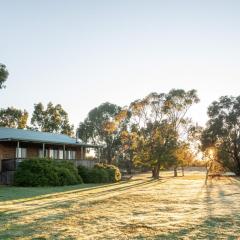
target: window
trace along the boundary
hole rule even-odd
[[[71,151],[72,153],[72,158],[70,159],[76,159],[76,151]]]
[[[43,149],[39,149],[39,157],[41,158],[45,157],[43,155]]]
[[[71,151],[69,150],[66,151],[67,155],[66,153],[67,156],[67,159],[71,159]]]
[[[49,149],[49,158],[56,159],[63,159],[63,150],[53,149]]]
[[[58,150],[53,150],[53,157],[54,159],[58,159]]]
[[[63,159],[63,150],[59,150],[59,159]]]
[[[76,151],[68,150],[66,152],[67,158],[68,160],[75,159],[76,159]]]
[[[49,155],[49,149],[45,149],[45,157],[47,157],[48,159]]]
[[[25,148],[16,148],[16,158],[26,158],[27,156],[27,149]]]
[[[53,149],[49,149],[49,158],[54,158],[54,150]]]
[[[64,151],[61,149],[46,149],[45,152],[46,150],[46,155],[44,156],[54,159],[64,159]],[[66,159],[70,160],[72,159],[76,159],[76,151],[68,150],[66,152],[65,150],[65,155]],[[39,157],[43,157],[43,153],[42,149],[39,149]]]

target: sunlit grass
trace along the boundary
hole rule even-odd
[[[172,178],[172,173],[165,173],[160,180],[153,180],[149,178],[150,174],[139,175],[131,181],[108,185],[89,185],[52,188],[22,188],[0,187],[0,239],[119,239],[237,239],[240,235],[240,185],[238,179],[228,178],[222,178],[218,181],[214,180],[210,181],[208,186],[204,186],[204,174],[200,172],[187,172],[185,177]]]

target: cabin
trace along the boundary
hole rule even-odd
[[[93,167],[98,160],[97,158],[87,159],[87,153],[92,149],[98,152],[98,158],[100,155],[100,147],[96,145],[92,145],[80,142],[79,142],[77,138],[73,138],[63,134],[52,133],[27,130],[10,128],[0,127],[0,184],[11,184],[13,180],[13,176],[15,171],[17,167],[20,162],[26,159],[39,157],[42,158],[50,158],[58,160],[68,160],[73,162],[76,166],[83,165],[89,167]]]

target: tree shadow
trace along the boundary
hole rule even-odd
[[[50,199],[45,196],[35,199],[23,201],[14,204],[31,204],[26,208],[28,209],[11,211],[5,211],[0,213],[0,226],[8,225],[7,229],[0,230],[0,240],[2,235],[5,237],[10,236],[14,237],[11,233],[13,234],[19,228],[23,229],[22,231],[26,232],[26,234],[32,234],[37,224],[52,224],[56,221],[66,217],[64,214],[58,214],[51,217],[51,214],[34,221],[35,222],[26,226],[21,223],[21,217],[28,217],[30,218],[39,212],[44,211],[48,211],[48,209],[50,214],[52,209],[58,209],[58,210],[71,208],[73,204],[78,204],[82,206],[92,204],[99,201],[98,197],[112,197],[115,195],[110,195],[115,193],[120,194],[126,190],[158,184],[164,183],[164,181],[151,179],[146,181],[136,182],[132,182],[131,185],[128,185],[120,183],[116,185],[96,187],[93,189],[101,191],[95,192],[91,192],[91,187],[87,193],[87,189],[76,191],[65,192],[55,195]],[[49,201],[41,203],[41,205],[36,204],[34,201],[43,199],[44,198]],[[108,187],[115,187],[112,189],[105,189]],[[59,196],[64,198],[64,202],[62,198],[58,199]],[[81,193],[77,195],[76,193]],[[14,220],[14,223],[11,221]],[[106,195],[109,194],[109,196]]]
[[[239,229],[235,229],[235,231],[231,231],[232,227],[232,219],[231,215],[227,215],[229,216],[219,217],[211,217],[207,219],[204,220],[201,224],[197,225],[192,225],[187,228],[184,228],[180,230],[175,232],[165,233],[149,237],[141,238],[141,236],[134,239],[145,239],[158,240],[162,239],[166,240],[191,239],[207,239],[209,240],[222,239],[237,240],[239,236]],[[230,229],[230,231],[221,231],[221,229],[227,230]],[[238,217],[240,220],[240,215]]]
[[[130,181],[123,181],[116,183],[88,184],[84,184],[69,186],[44,187],[24,187],[4,186],[0,186],[0,202],[11,201],[21,202],[34,200],[48,197],[53,196],[59,196],[59,195],[68,193],[70,194],[76,192],[82,192],[91,190],[98,189],[115,186],[127,184],[130,182],[141,181],[139,180],[132,180]]]
[[[66,215],[62,213],[59,213],[55,214],[50,214],[26,224],[22,223],[12,224],[5,229],[0,229],[0,239],[11,239],[31,237],[31,239],[59,239],[63,237],[65,238],[63,239],[76,239],[76,238],[66,233],[66,230],[60,230],[62,229],[55,231],[48,231],[47,234],[42,231],[44,230],[38,227],[41,226],[46,226],[47,229],[50,226],[54,226],[55,222],[55,221],[64,220],[66,217]]]

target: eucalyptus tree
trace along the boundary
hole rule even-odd
[[[240,177],[240,96],[236,97],[228,96],[223,96],[217,101],[215,101],[209,106],[208,111],[209,120],[206,128],[203,132],[202,137],[202,149],[205,150],[209,148],[215,148],[217,153],[217,157],[224,167],[226,167]]]
[[[55,105],[55,107],[50,101],[45,109],[42,103],[39,103],[34,105],[34,109],[31,120],[32,128],[40,131],[47,132],[60,133],[65,134],[71,136],[73,136],[73,125],[70,124],[69,121],[67,112],[64,110],[60,104]]]
[[[7,70],[5,65],[0,63],[0,89],[4,88],[5,86],[4,84],[7,79],[9,74]]]
[[[9,107],[5,109],[0,109],[0,126],[3,127],[7,127],[23,129],[27,127],[28,113],[26,110],[23,110],[17,109],[13,107]]]
[[[182,141],[189,142],[189,135],[193,135],[193,129],[194,131],[193,125],[191,119],[187,117],[189,110],[193,105],[198,103],[200,101],[197,95],[197,91],[193,89],[189,91],[186,91],[182,89],[173,89],[167,94],[165,107],[164,108],[164,112],[167,114],[168,122],[171,122],[171,124],[174,129],[178,134],[178,137],[181,141],[179,141],[179,148],[181,149],[183,146]],[[181,161],[179,162],[176,158],[176,163],[174,166],[174,176],[177,176],[177,171],[179,164],[182,166]]]
[[[88,114],[87,118],[82,122],[80,122],[79,127],[77,131],[78,133],[78,137],[85,142],[101,145],[103,146],[102,151],[102,158],[107,160],[110,165],[116,158],[118,154],[121,143],[120,140],[120,135],[119,126],[116,125],[115,118],[120,111],[121,111],[121,107],[111,103],[106,102],[95,108],[91,110]]]
[[[131,117],[129,123],[130,127],[128,129],[131,133],[130,129],[134,128],[136,133],[138,134],[136,151],[133,158],[134,162],[138,164],[146,164],[152,167],[153,171],[153,178],[159,178],[159,173],[161,168],[168,167],[177,163],[175,153],[179,146],[180,141],[179,140],[184,137],[187,133],[190,125],[190,121],[187,117],[187,113],[192,105],[199,102],[199,99],[195,90],[185,91],[181,89],[174,89],[167,93],[152,93],[142,99],[137,100],[131,103],[128,110]]]

